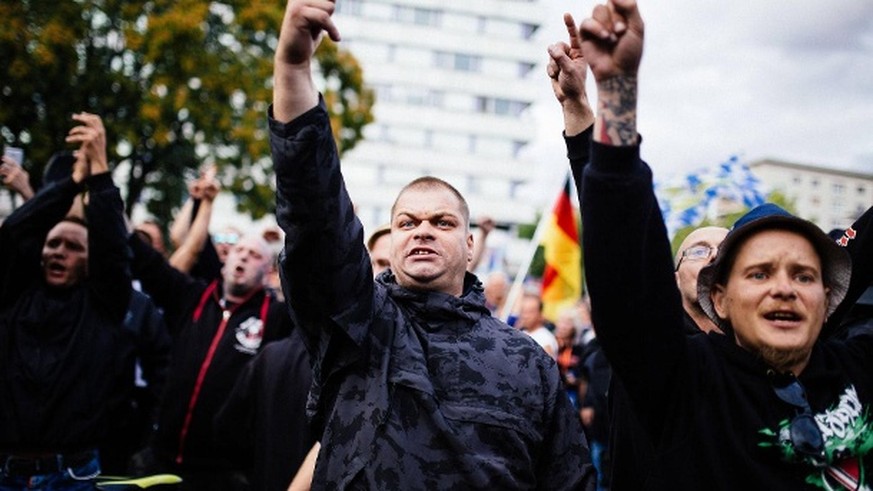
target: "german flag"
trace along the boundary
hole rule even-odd
[[[571,203],[569,175],[563,189],[556,202],[544,232],[542,243],[544,250],[545,266],[542,284],[543,313],[547,319],[554,321],[563,308],[574,304],[581,296],[582,291],[581,254],[577,213]]]

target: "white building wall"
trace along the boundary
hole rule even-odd
[[[537,210],[514,195],[522,184],[529,182],[534,164],[519,157],[534,136],[534,121],[528,109],[542,80],[541,69],[544,47],[533,38],[545,11],[537,1],[489,0],[466,1],[452,0],[341,0],[334,18],[343,37],[342,46],[356,56],[363,67],[366,82],[376,90],[375,121],[365,131],[365,139],[343,157],[343,170],[349,191],[368,233],[389,219],[389,208],[401,187],[416,177],[429,174],[448,180],[467,197],[473,216],[488,215],[503,223],[533,222]]]

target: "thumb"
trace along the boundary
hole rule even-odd
[[[556,43],[548,47],[548,51],[549,55],[555,62],[561,70],[568,69],[571,63],[571,61],[568,55],[569,46],[564,43]]]

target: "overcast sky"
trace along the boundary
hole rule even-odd
[[[644,136],[642,155],[654,169],[656,179],[716,164],[735,154],[746,162],[767,158],[873,173],[873,0],[726,1],[722,0],[640,0],[640,8],[646,25],[644,54],[640,74],[638,131]],[[540,165],[539,182],[557,182],[566,164],[560,133],[563,123],[543,70],[542,103],[534,109],[538,124],[538,140],[531,150]],[[545,0],[549,14],[541,36],[545,60],[547,43],[565,39],[561,17],[568,10],[578,19],[591,14],[593,1]]]

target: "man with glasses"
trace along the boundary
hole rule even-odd
[[[698,275],[701,269],[707,265],[715,258],[719,246],[727,234],[729,229],[721,227],[710,226],[696,229],[685,238],[678,248],[675,260],[675,278],[681,294],[683,307],[687,316],[684,325],[689,334],[714,331],[721,332],[716,325],[701,308],[697,296],[698,284]]]
[[[772,205],[759,206],[740,219],[721,244],[715,260],[698,273],[699,305],[726,335],[688,336],[682,330],[684,312],[663,220],[653,191],[651,170],[640,158],[639,137],[636,130],[637,73],[643,46],[643,22],[633,0],[610,0],[608,6],[599,5],[581,27],[581,49],[597,80],[598,98],[591,163],[586,167],[582,183],[583,247],[594,324],[617,378],[623,382],[633,409],[654,449],[655,462],[643,487],[649,489],[869,489],[873,463],[871,458],[873,389],[873,338],[862,334],[844,342],[821,334],[826,321],[846,295],[851,268],[847,254],[814,225]]]

